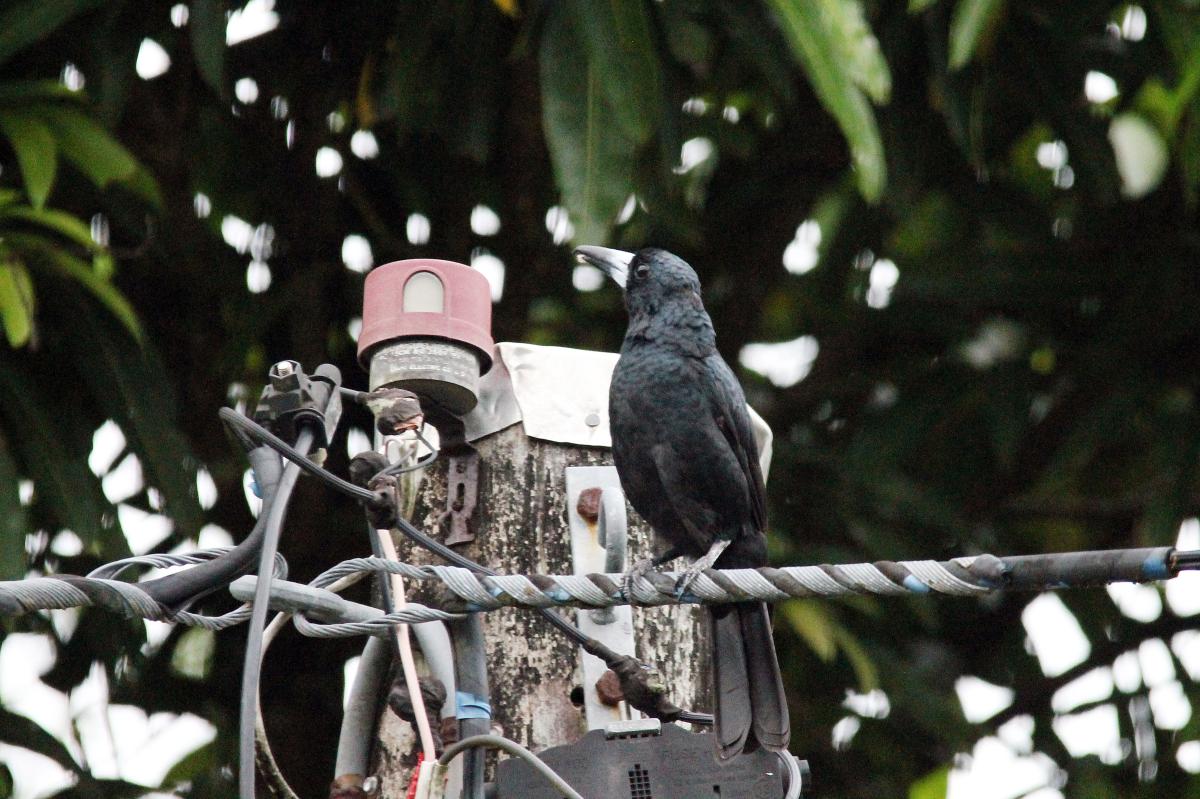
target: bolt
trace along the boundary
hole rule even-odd
[[[598,487],[592,487],[582,491],[579,497],[576,508],[578,514],[588,523],[593,524],[597,523],[600,508],[602,489]]]
[[[595,412],[590,412],[585,418],[585,424],[590,427],[596,428],[595,427],[599,426],[601,420],[599,414]]]
[[[615,707],[624,699],[624,694],[618,677],[615,672],[610,669],[605,671],[597,681],[595,685],[599,701],[606,706]]]
[[[274,370],[277,375],[281,377],[285,377],[291,375],[293,372],[293,363],[290,361],[282,361],[275,365]]]

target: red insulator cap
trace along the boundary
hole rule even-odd
[[[358,358],[365,368],[369,366],[371,348],[403,337],[438,338],[469,345],[479,353],[482,374],[490,369],[494,345],[490,329],[492,303],[489,283],[481,273],[464,264],[443,260],[422,258],[398,261],[378,266],[367,275],[364,288],[363,323],[358,342]]]

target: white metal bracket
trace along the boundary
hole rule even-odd
[[[566,467],[566,484],[573,574],[622,573],[626,570],[627,522],[625,500],[615,467],[611,466]],[[580,609],[577,613],[578,627],[585,633],[619,654],[634,656],[632,610],[628,605],[599,610]],[[614,707],[602,703],[595,684],[608,669],[603,660],[581,650],[586,723],[589,729],[602,729],[612,723],[631,719],[631,713],[624,701]],[[588,518],[580,514],[580,497],[590,489],[600,489],[599,502],[592,494],[584,503]]]

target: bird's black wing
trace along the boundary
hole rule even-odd
[[[759,460],[759,453],[742,389],[732,371],[720,356],[715,354],[704,359],[704,366],[711,378],[702,382],[711,392],[710,401],[714,419],[735,456],[745,477],[755,529],[761,532],[766,531],[766,507],[764,481]]]

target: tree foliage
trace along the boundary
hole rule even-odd
[[[353,374],[363,247],[372,263],[423,255],[504,266],[493,325],[498,339],[615,349],[625,317],[616,292],[573,287],[570,243],[653,244],[678,252],[699,270],[723,350],[777,434],[770,486],[773,554],[779,563],[836,562],[1169,544],[1197,509],[1200,391],[1196,215],[1200,189],[1200,14],[1185,0],[1134,5],[1005,0],[664,0],[378,3],[195,0],[189,3],[13,0],[0,11],[0,370],[0,571],[13,578],[30,569],[81,572],[129,551],[121,520],[144,512],[171,520],[161,551],[194,539],[205,523],[244,532],[243,464],[215,421],[217,406],[253,396],[274,360],[332,361]],[[786,603],[777,614],[796,726],[793,750],[811,760],[825,792],[845,796],[943,796],[951,764],[1006,721],[1032,719],[1029,745],[1063,769],[1064,796],[1184,796],[1200,787],[1175,754],[1200,736],[1196,661],[1181,653],[1194,621],[1178,602],[1134,619],[1100,589],[1061,595],[1091,644],[1084,661],[1049,677],[1025,648],[1028,596]],[[206,717],[222,731],[215,743],[184,760],[166,779],[205,797],[231,791],[219,772],[230,760],[240,641],[225,633],[202,669],[182,666],[196,642],[179,632],[148,646],[142,626],[87,612],[71,635],[38,615],[7,622],[3,632],[38,631],[54,641],[57,661],[43,681],[69,691],[101,662],[116,701]],[[280,641],[290,672],[264,690],[268,727],[309,733],[279,740],[281,765],[308,796],[330,780],[342,667],[354,644]],[[291,517],[285,550],[300,577],[358,551],[356,510],[308,486]],[[1175,680],[1135,679],[1070,708],[1057,689],[1156,640],[1166,641]],[[0,716],[0,740],[45,754],[79,777],[65,795],[130,796],[126,783],[96,779],[64,744],[17,713]],[[1113,751],[1073,757],[1053,728],[1056,718],[1111,704],[1121,736]],[[1012,706],[980,724],[965,721],[954,686],[966,674],[1014,690]],[[119,426],[125,443],[111,464],[89,463],[94,431],[107,419]],[[133,497],[104,492],[103,477],[120,463],[143,475]],[[202,509],[195,479],[202,464],[217,486],[216,504]],[[888,695],[887,710],[843,699],[876,687]],[[774,381],[753,370],[756,352],[775,356]],[[1184,726],[1166,721],[1163,699],[1184,711]],[[499,217],[498,232],[478,222],[482,205]],[[160,49],[170,66],[145,80]],[[251,17],[270,29],[244,39]],[[329,466],[346,465],[340,441]]]

